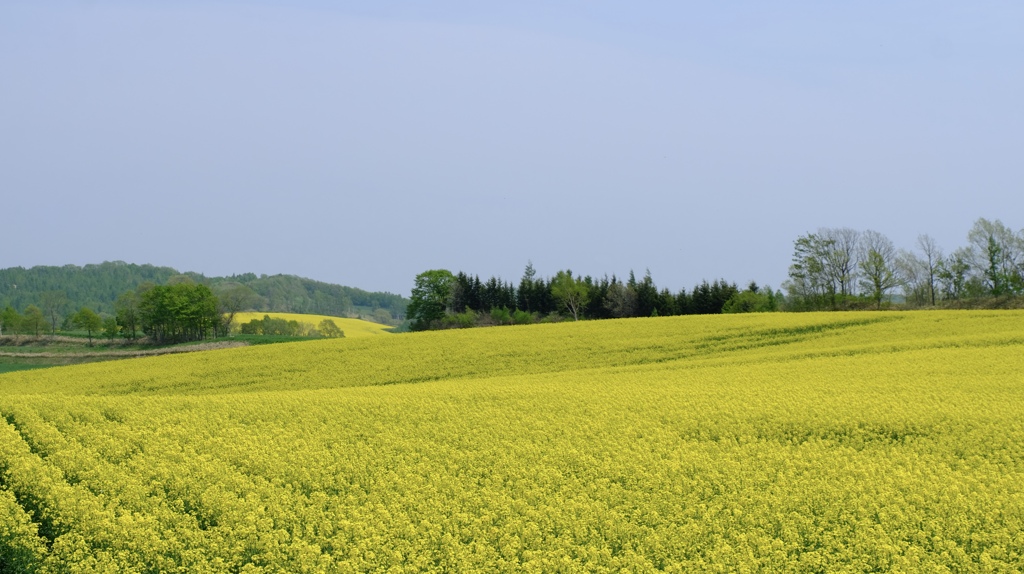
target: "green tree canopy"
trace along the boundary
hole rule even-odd
[[[332,319],[324,319],[319,324],[317,330],[323,337],[330,338],[339,338],[344,337],[344,333]]]
[[[22,323],[22,316],[12,307],[8,305],[0,314],[0,334],[4,334],[13,335],[17,333],[21,327]]]
[[[158,343],[202,340],[220,325],[217,299],[206,285],[182,282],[172,285],[154,286],[141,293],[139,304],[139,316],[143,331],[152,337]]]
[[[119,296],[115,302],[116,322],[124,336],[133,340],[137,338],[137,334],[140,320],[140,294],[134,291],[128,291]]]
[[[579,320],[581,312],[589,300],[589,291],[587,285],[582,279],[573,277],[571,270],[559,271],[552,282],[551,288],[553,297],[569,310],[575,320]]]
[[[442,319],[448,309],[455,277],[450,271],[443,269],[426,271],[417,275],[411,295],[411,301],[407,309],[407,314],[413,330],[424,330],[430,328],[431,324]]]
[[[87,307],[82,307],[73,317],[72,321],[76,327],[87,331],[90,345],[92,344],[93,333],[101,330],[103,326],[103,321],[99,315]]]
[[[40,308],[34,305],[28,305],[25,310],[22,317],[22,324],[25,331],[34,334],[37,338],[45,328],[46,322],[45,316]]]
[[[753,281],[745,291],[735,293],[728,299],[722,309],[722,312],[727,314],[734,313],[769,312],[778,311],[778,299],[776,295],[770,287],[759,288]]]
[[[107,317],[103,319],[103,333],[109,340],[113,341],[120,333],[120,327],[117,322],[116,317]]]

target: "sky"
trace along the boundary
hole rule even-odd
[[[532,1],[489,3],[447,0],[354,2],[317,0],[50,1],[4,0],[0,13],[0,267],[121,262],[156,264],[213,276],[282,273],[407,296],[418,272],[442,268],[517,282],[529,260],[543,277],[564,269],[595,277],[650,272],[659,288],[688,289],[703,279],[778,286],[785,280],[795,238],[824,226],[877,230],[907,250],[926,232],[948,252],[961,245],[976,218],[998,219],[1017,231],[1024,222],[1024,2],[688,2]]]

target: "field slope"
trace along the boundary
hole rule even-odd
[[[239,572],[600,571],[919,571],[1014,572],[1024,570],[1024,316],[1020,312],[924,312],[679,317],[496,328],[303,342],[0,374],[0,571]]]
[[[315,328],[324,320],[332,320],[344,333],[346,338],[380,335],[390,333],[389,326],[359,319],[338,317],[323,315],[268,312],[242,312],[235,315],[233,322],[236,326],[254,319],[262,319],[264,315],[289,321],[295,320],[301,324],[307,324]]]

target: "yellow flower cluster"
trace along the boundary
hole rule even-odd
[[[659,318],[483,329],[294,343],[0,375],[0,565],[18,572],[314,572],[911,571],[1017,572],[1024,564],[1024,312],[967,312],[804,314]]]
[[[310,328],[316,328],[324,320],[333,321],[345,334],[347,338],[389,334],[389,326],[359,319],[310,314],[263,312],[243,312],[235,314],[233,321],[233,328],[237,331],[237,326],[250,321],[262,319],[266,316],[287,321],[294,321],[306,325]]]

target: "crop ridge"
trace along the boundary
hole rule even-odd
[[[671,327],[688,325],[685,319],[661,319],[659,330],[617,340],[614,335],[620,327],[660,323],[656,320],[632,319],[588,324],[586,331],[579,332],[574,325],[529,326],[438,332],[346,341],[318,341],[287,343],[270,347],[244,349],[235,361],[239,369],[220,369],[217,364],[227,364],[216,351],[181,359],[132,359],[139,363],[124,363],[128,376],[102,364],[58,368],[83,369],[124,380],[121,390],[50,385],[46,392],[96,393],[183,392],[224,392],[224,387],[253,390],[267,387],[267,375],[311,373],[322,378],[331,367],[340,375],[338,384],[325,383],[321,386],[353,386],[400,383],[542,370],[573,371],[594,366],[638,365],[693,358],[712,353],[734,352],[771,345],[786,345],[848,329],[856,329],[892,320],[893,314],[866,320],[851,316],[827,317],[832,321],[823,322],[821,317],[809,317],[811,323],[790,329],[775,327],[747,329],[736,327],[704,336],[699,333],[679,339]],[[374,357],[383,353],[393,362],[397,353],[404,353],[412,357],[400,366],[400,376],[388,374],[394,370]],[[544,335],[551,345],[561,345],[565,348],[530,350],[534,333]],[[345,372],[351,367],[371,375],[367,380],[355,380]],[[132,371],[167,373],[159,378],[130,375]],[[410,368],[419,361],[424,374],[409,376]],[[263,364],[267,369],[252,370],[246,364]],[[295,386],[306,389],[310,382],[301,380]],[[562,353],[554,364],[546,358]],[[20,375],[12,374],[5,380],[14,382]],[[52,376],[63,375],[68,371],[53,371]],[[233,381],[215,385],[212,380]],[[530,364],[539,357],[544,364]],[[472,345],[477,354],[465,350]],[[24,381],[33,377],[22,375]]]

